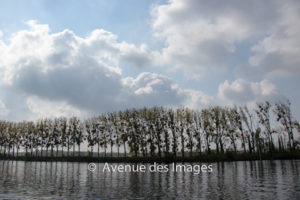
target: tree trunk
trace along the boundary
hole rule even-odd
[[[58,157],[58,150],[59,146],[57,144],[56,146],[56,157]]]
[[[152,133],[150,133],[150,142],[149,140],[150,144],[150,154],[152,158],[154,155],[154,146],[153,142]]]
[[[30,155],[32,158],[33,154],[33,145],[31,145],[31,153]]]
[[[281,152],[282,151],[281,142],[280,136],[278,136],[278,144],[279,152]]]
[[[15,155],[15,145],[13,143],[13,158]]]
[[[136,148],[134,152],[135,152],[135,157],[138,157],[138,152]]]
[[[80,158],[80,143],[78,146],[78,150],[79,152],[78,151],[79,155],[78,155]]]
[[[209,138],[210,137],[206,136],[206,141],[207,153],[210,154],[211,150],[210,149]]]
[[[201,137],[199,132],[198,143],[199,146],[198,149],[199,147],[198,151],[199,149],[198,155],[199,153],[199,157],[201,157],[202,151],[201,153],[202,149],[201,142]]]
[[[255,137],[253,131],[251,134],[252,146],[254,154],[256,152],[255,141]]]
[[[124,156],[127,157],[126,152],[126,141],[124,141]]]
[[[181,132],[181,156],[184,157],[185,157],[184,152],[184,147],[185,149],[184,142],[183,129]]]
[[[53,145],[51,145],[51,157],[53,157]]]
[[[237,149],[236,144],[234,139],[233,137],[232,141],[234,148],[234,152],[237,153]]]
[[[75,157],[75,142],[73,145],[73,157]]]
[[[113,142],[112,141],[110,146],[111,148],[111,157],[113,157]]]
[[[172,130],[173,140],[173,151],[174,157],[177,157],[177,143],[175,130]]]
[[[144,158],[145,156],[145,149],[144,138],[142,138],[142,143],[141,141],[142,149],[142,154]]]
[[[248,145],[250,155],[251,153],[252,155],[252,151],[251,140],[250,135],[247,135]]]
[[[35,157],[39,156],[38,155],[38,145],[36,148],[36,153]]]
[[[235,154],[236,152],[237,154],[237,149],[234,136],[232,134],[230,137],[231,143],[233,146]]]
[[[148,151],[147,142],[145,148],[145,154],[147,158],[148,156]]]
[[[6,145],[4,145],[3,151],[3,155],[6,155]]]
[[[218,136],[215,141],[217,154],[219,154],[219,145]]]
[[[164,138],[165,146],[165,156],[168,157],[169,155],[169,143],[168,130],[165,130],[165,140]]]
[[[118,157],[120,157],[120,150],[119,152],[120,147],[118,139],[117,140],[117,145],[118,149],[117,147]]]
[[[161,146],[159,141],[158,146],[158,155],[161,159],[162,154],[161,156]]]
[[[281,138],[281,142],[282,150],[285,151],[285,148],[282,136]]]
[[[220,148],[221,150],[221,154],[225,153],[224,152],[224,150],[222,138],[221,136],[219,139]]]
[[[244,150],[245,153],[246,151],[246,143],[244,134],[242,130],[239,131],[241,131],[242,139],[242,146]]]
[[[90,152],[90,156],[93,157],[93,145],[91,145],[90,149],[91,147]]]
[[[106,151],[107,147],[105,142],[104,147],[104,156],[106,159]]]
[[[193,155],[193,145],[191,137],[189,142],[190,144],[190,157],[194,156]]]

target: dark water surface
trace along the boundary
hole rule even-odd
[[[35,162],[13,161],[0,161],[0,199],[300,199],[300,160],[285,161],[257,161],[212,163],[213,172],[196,174],[192,172],[174,172],[170,170],[167,172],[140,172],[136,173],[132,172],[103,172],[103,163],[96,163],[97,168],[94,172],[88,171],[88,163],[54,162]],[[123,163],[111,165],[125,165]],[[149,167],[148,163],[145,167]]]

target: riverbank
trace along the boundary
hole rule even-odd
[[[33,161],[37,161],[54,162],[58,161],[73,162],[106,162],[129,163],[151,163],[156,162],[160,163],[183,162],[212,162],[235,161],[242,161],[265,160],[283,160],[300,159],[300,151],[291,152],[285,151],[287,152],[282,152],[266,153],[259,155],[260,154],[240,153],[227,152],[223,154],[217,154],[213,153],[209,154],[202,154],[201,156],[185,157],[176,157],[172,156],[166,157],[102,157],[80,156],[75,157],[71,156],[57,157],[45,156],[41,157],[29,156],[20,156],[16,157],[10,156],[0,156],[0,160],[12,160]]]

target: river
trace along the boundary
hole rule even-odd
[[[36,162],[14,161],[6,161],[0,160],[0,199],[265,199],[300,199],[300,160],[268,161],[247,161],[215,163],[194,163],[191,165],[211,165],[212,171],[201,171],[199,174],[194,171],[181,171],[163,170],[160,172],[149,171],[150,164],[145,164],[145,170],[137,172],[124,171],[103,171],[104,163],[95,163],[94,171],[88,171],[88,163],[64,162]],[[126,163],[109,163],[110,166],[115,166],[126,165]],[[172,168],[173,162],[166,167]]]

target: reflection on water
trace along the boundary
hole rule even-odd
[[[300,160],[294,160],[290,161],[258,161],[213,163],[213,172],[196,174],[185,172],[175,172],[171,171],[162,173],[152,173],[147,170],[143,173],[124,172],[102,173],[103,163],[96,164],[97,168],[94,172],[87,171],[87,163],[50,162],[0,161],[0,199],[113,199],[151,199],[155,198],[172,199],[196,199],[200,198],[205,199],[295,199],[300,198],[300,178],[299,174],[300,164]]]

